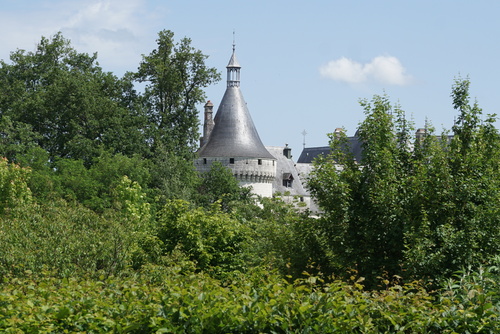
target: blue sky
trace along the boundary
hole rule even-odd
[[[360,98],[370,99],[375,94],[387,94],[394,103],[398,103],[418,127],[423,127],[427,118],[438,129],[451,127],[456,114],[451,105],[450,92],[455,76],[470,77],[472,99],[476,98],[485,113],[498,113],[498,96],[500,85],[500,18],[500,2],[479,0],[359,1],[231,0],[198,1],[96,0],[2,0],[0,14],[0,59],[9,62],[9,53],[17,49],[33,50],[42,36],[50,37],[60,30],[79,52],[97,52],[100,66],[120,76],[125,72],[136,70],[143,54],[149,54],[155,47],[156,34],[163,29],[173,30],[177,39],[188,37],[192,39],[192,45],[209,56],[208,65],[219,69],[223,76],[223,81],[206,89],[207,96],[217,107],[225,89],[225,67],[231,55],[234,29],[236,33],[236,52],[241,66],[241,88],[264,145],[291,145],[295,157],[299,156],[303,143],[302,131],[306,131],[306,146],[323,146],[328,144],[327,133],[344,126],[351,136],[364,115],[359,103]]]

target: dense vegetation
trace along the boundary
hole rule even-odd
[[[10,63],[0,61],[0,192],[0,331],[10,333],[83,332],[188,333],[323,332],[360,333],[398,332],[413,333],[498,332],[500,316],[499,187],[500,140],[491,115],[482,121],[479,106],[469,104],[469,80],[457,79],[452,91],[453,105],[460,113],[451,133],[437,136],[429,126],[422,137],[416,138],[400,107],[393,108],[386,97],[375,96],[372,102],[361,101],[367,115],[359,130],[365,154],[356,164],[345,150],[345,136],[331,135],[332,155],[318,160],[308,184],[324,213],[317,219],[278,198],[256,198],[245,188],[240,188],[228,170],[217,164],[205,176],[196,174],[193,163],[198,137],[197,105],[205,100],[203,88],[220,79],[219,73],[205,65],[206,56],[192,47],[187,37],[176,43],[172,31],[161,31],[156,49],[143,58],[136,71],[119,78],[97,66],[97,55],[79,54],[61,34],[42,39],[35,51],[13,51]],[[143,83],[144,91],[136,91],[137,83]]]
[[[471,105],[469,99],[469,81],[460,78],[455,81],[452,92],[453,106],[459,113],[451,133],[436,134],[430,126],[417,138],[410,138],[414,131],[399,107],[392,108],[386,97],[375,96],[372,102],[362,101],[367,117],[359,126],[359,136],[363,143],[363,159],[357,163],[345,150],[345,135],[331,135],[332,155],[317,161],[314,174],[309,184],[312,192],[325,212],[320,222],[321,228],[327,235],[328,247],[335,256],[340,266],[356,267],[360,274],[371,281],[384,273],[410,278],[436,280],[448,277],[454,272],[464,267],[488,264],[492,256],[498,255],[500,250],[500,177],[500,136],[494,125],[494,115],[481,119],[482,112],[476,103]],[[335,169],[333,161],[339,161],[345,167],[340,171]]]

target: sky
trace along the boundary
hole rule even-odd
[[[216,68],[222,75],[222,81],[206,89],[207,99],[212,101],[216,110],[226,88],[226,66],[231,56],[234,32],[237,57],[241,66],[241,90],[263,143],[270,146],[291,146],[293,157],[298,158],[303,147],[328,146],[328,134],[339,128],[345,128],[348,135],[353,135],[365,114],[359,103],[360,99],[372,99],[374,95],[387,95],[393,104],[399,104],[418,129],[430,122],[437,130],[450,129],[457,114],[452,107],[450,93],[455,79],[468,77],[471,82],[471,102],[477,101],[485,114],[498,113],[498,94],[500,90],[500,2],[493,0],[360,0],[356,1],[322,0],[299,1],[259,0],[248,1],[238,0],[177,0],[0,0],[0,58],[9,64],[9,53],[18,49],[33,51],[43,36],[50,37],[60,31],[78,52],[97,53],[100,66],[120,77],[127,71],[136,71],[142,57],[155,49],[158,32],[165,29],[173,31],[177,41],[185,37],[191,38],[193,46],[208,56],[207,65]],[[204,109],[200,104],[200,120]]]

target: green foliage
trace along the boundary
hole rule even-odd
[[[499,280],[500,276],[499,265],[499,258],[495,257],[492,262],[494,265],[487,267],[481,267],[474,271],[470,269],[459,271],[451,278],[442,282],[443,289],[439,297],[439,301],[444,307],[443,315],[445,318],[444,325],[455,328],[456,332],[494,333],[498,330],[496,322],[499,320],[500,292]]]
[[[138,81],[147,83],[144,97],[144,101],[150,125],[149,132],[149,139],[152,144],[154,153],[173,155],[183,158],[192,159],[192,154],[197,147],[199,136],[198,130],[199,122],[195,105],[205,101],[205,96],[202,89],[213,83],[219,81],[220,77],[215,68],[208,68],[205,64],[206,56],[191,46],[191,39],[183,38],[178,43],[174,43],[174,33],[168,30],[164,30],[158,33],[157,48],[148,55],[144,56],[135,76]],[[163,150],[156,152],[158,147]]]
[[[126,219],[110,213],[107,217],[101,216],[90,210],[74,205],[69,205],[61,201],[41,206],[32,205],[16,211],[15,214],[0,217],[0,250],[1,274],[5,275],[11,273],[22,276],[26,269],[35,274],[40,273],[46,268],[56,271],[60,276],[87,275],[96,275],[118,273],[129,265],[131,250],[134,246],[137,238],[135,221]]]
[[[23,168],[13,163],[9,163],[6,158],[0,158],[0,214],[4,214],[6,210],[17,208],[21,208],[32,203],[32,194],[28,186],[27,181],[29,176],[30,170],[26,168]]]
[[[25,165],[31,166],[32,161],[39,153],[38,141],[41,137],[34,132],[31,125],[25,123],[14,121],[8,115],[2,115],[0,118],[0,156],[4,157],[13,162],[22,163]]]
[[[201,273],[183,273],[179,266],[165,267],[146,266],[140,274],[121,278],[111,277],[94,280],[86,278],[56,278],[47,273],[41,277],[27,275],[25,278],[5,277],[0,287],[0,331],[5,332],[89,332],[173,333],[419,333],[496,333],[499,329],[498,280],[491,280],[489,288],[481,290],[473,280],[464,280],[430,296],[419,283],[399,285],[377,292],[365,292],[359,281],[349,284],[336,280],[325,285],[320,278],[312,276],[289,283],[265,268],[258,268],[247,275],[235,275],[230,285],[222,286],[219,281]],[[470,287],[462,293],[460,287]]]
[[[50,38],[43,37],[34,51],[17,50],[11,53],[10,63],[0,61],[0,153],[11,161],[33,168],[30,185],[38,199],[62,197],[69,200],[74,200],[101,212],[112,205],[110,193],[124,174],[140,184],[149,196],[156,198],[160,205],[173,198],[193,199],[198,187],[198,177],[192,163],[198,139],[198,116],[196,105],[204,101],[204,88],[220,79],[220,74],[205,65],[206,56],[191,46],[188,37],[175,44],[172,31],[161,31],[159,35],[157,49],[143,59],[137,73],[128,73],[120,79],[98,67],[97,56],[77,52],[60,32]],[[133,84],[137,81],[146,83],[143,94],[137,92]],[[138,166],[134,171],[128,163],[132,161]]]
[[[28,146],[35,140],[37,144],[49,153],[51,158],[64,157],[84,160],[87,165],[99,151],[101,145],[112,151],[130,154],[138,145],[130,142],[135,140],[146,144],[142,135],[145,118],[129,109],[130,104],[125,97],[129,95],[130,87],[125,84],[126,79],[119,80],[110,73],[103,72],[97,65],[97,57],[76,52],[59,32],[52,39],[42,38],[35,52],[16,51],[11,54],[11,64],[0,62],[0,115],[10,117],[10,121],[15,125],[15,130],[10,131],[8,138],[11,144],[19,138],[28,137]],[[10,152],[9,158],[15,158],[16,152]]]
[[[203,206],[208,207],[214,203],[219,202],[224,210],[228,211],[235,201],[251,204],[251,190],[247,187],[241,187],[229,168],[225,167],[219,162],[214,162],[211,167],[211,170],[201,175],[202,179],[199,189],[199,195],[198,202]]]
[[[330,156],[318,159],[308,184],[312,193],[325,213],[318,224],[325,234],[336,261],[343,267],[355,269],[372,284],[376,278],[386,272],[391,276],[400,273],[399,268],[404,246],[404,235],[405,217],[403,207],[405,201],[406,173],[408,168],[405,164],[407,145],[403,134],[409,131],[407,126],[395,120],[395,116],[404,113],[397,107],[393,109],[386,97],[375,96],[372,102],[362,101],[361,105],[365,108],[366,119],[359,127],[359,137],[362,142],[363,156],[360,167],[345,149],[346,141],[345,135],[330,134],[332,152]]]
[[[119,186],[122,181],[124,176],[127,176],[130,180],[139,184],[148,185],[150,181],[150,161],[141,159],[139,156],[128,157],[121,154],[114,155],[108,152],[102,152],[100,156],[94,158],[90,168],[86,167],[83,160],[63,159],[57,159],[52,165],[54,169],[37,169],[34,182],[41,183],[42,186],[38,186],[35,195],[41,202],[46,198],[62,198],[68,201],[74,201],[84,205],[96,211],[101,212],[112,207],[115,189]]]
[[[159,211],[156,223],[156,234],[158,238],[164,245],[164,253],[168,254],[179,248],[188,255],[189,259],[196,263],[198,269],[212,271],[216,274],[233,270],[240,270],[244,268],[244,264],[242,255],[244,244],[249,234],[246,226],[233,218],[229,214],[222,212],[218,205],[214,204],[210,211],[199,208],[191,208],[188,202],[179,200],[170,201]]]
[[[93,201],[89,203],[89,207],[97,209],[109,208],[112,203],[115,189],[123,182],[123,177],[126,176],[131,182],[136,183],[139,188],[148,186],[151,181],[151,172],[152,164],[150,160],[142,159],[140,155],[127,156],[120,154],[112,154],[108,152],[104,152],[94,159],[91,168],[89,169],[90,177],[99,184],[98,197],[99,201]],[[148,202],[152,202],[149,198]]]
[[[65,200],[75,202],[77,201],[84,204],[88,204],[93,200],[98,200],[99,182],[93,178],[92,179],[91,173],[85,166],[83,160],[61,159],[55,162],[55,176],[57,191]]]
[[[248,262],[258,265],[264,260],[268,262],[284,276],[291,278],[302,277],[304,272],[317,273],[329,269],[330,261],[325,253],[326,247],[317,224],[317,220],[309,216],[309,212],[298,209],[294,203],[286,203],[279,197],[273,198],[261,198],[259,207],[255,207],[248,214],[244,221],[251,227],[252,235],[248,251],[250,253]],[[233,212],[242,219],[241,212]]]
[[[122,179],[115,189],[116,202],[123,214],[133,220],[149,222],[151,219],[151,205],[147,201],[146,195],[143,191],[139,183],[131,180],[126,175]]]
[[[411,228],[406,235],[407,248],[405,255],[409,271],[418,275],[434,277],[444,274],[448,275],[461,268],[486,263],[493,256],[499,254],[498,246],[500,241],[499,218],[500,183],[498,176],[500,169],[500,136],[494,126],[494,116],[488,116],[485,120],[481,120],[481,110],[476,103],[469,105],[469,80],[457,79],[454,85],[452,94],[454,108],[460,112],[453,130],[453,137],[449,139],[444,135],[439,140],[432,136],[427,136],[418,153],[421,157],[416,168],[414,191],[418,191],[414,199]]]
[[[192,160],[166,153],[160,154],[152,159],[151,178],[150,187],[160,206],[165,204],[169,200],[175,199],[192,200],[195,196],[197,187],[199,183],[199,175],[195,168]]]
[[[0,60],[0,156],[0,202],[0,332],[13,333],[27,332],[234,333],[414,333],[499,332],[500,309],[498,244],[500,138],[492,115],[483,120],[477,103],[469,104],[469,80],[457,79],[452,91],[453,105],[459,114],[451,136],[436,137],[431,129],[411,146],[411,129],[399,107],[392,107],[385,96],[361,102],[367,116],[359,131],[365,155],[359,165],[346,152],[346,136],[331,136],[332,155],[318,161],[309,187],[326,213],[319,220],[278,198],[261,198],[256,206],[247,188],[240,188],[231,173],[218,163],[200,179],[191,163],[198,138],[196,104],[204,101],[203,88],[220,79],[215,69],[205,66],[206,56],[191,47],[187,37],[175,44],[172,31],[161,31],[155,49],[142,60],[137,73],[127,73],[121,80],[99,68],[96,57],[76,52],[60,33],[49,39],[43,37],[34,52],[13,51],[10,65]],[[432,286],[381,279],[395,276],[435,278]],[[322,273],[349,272],[347,283]],[[135,91],[133,80],[147,83],[144,96]],[[451,276],[461,267],[469,268]]]
[[[401,275],[405,277],[436,278],[450,276],[454,271],[469,265],[477,266],[499,252],[500,231],[498,227],[500,188],[498,176],[500,169],[500,140],[498,132],[493,126],[494,116],[489,116],[481,122],[479,106],[468,104],[469,80],[457,79],[452,92],[454,106],[460,113],[451,138],[445,133],[437,137],[429,127],[423,138],[419,138],[410,146],[412,128],[406,121],[403,112],[397,107],[393,108],[386,97],[375,96],[371,103],[362,101],[366,116],[359,129],[359,137],[363,144],[363,157],[358,166],[345,150],[347,143],[344,136],[331,135],[332,154],[328,157],[317,159],[309,185],[312,193],[325,212],[320,221],[320,228],[324,232],[335,261],[342,267],[355,269],[366,278],[368,285],[374,284],[378,276],[389,275]]]

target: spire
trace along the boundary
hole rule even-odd
[[[260,138],[250,115],[247,105],[239,88],[240,78],[240,67],[235,55],[235,46],[233,41],[233,53],[229,62],[226,68],[228,72],[227,87],[214,119],[215,123],[212,131],[208,140],[198,153],[200,157],[245,157],[271,159],[276,159],[267,151]]]
[[[235,47],[234,30],[233,33],[233,40],[232,51],[233,49],[232,55],[228,64],[226,67],[227,69],[227,87],[239,87],[240,85],[240,71],[241,67],[236,57],[235,51]]]

